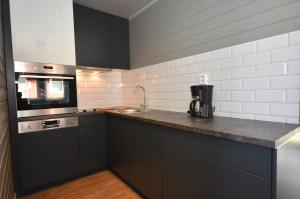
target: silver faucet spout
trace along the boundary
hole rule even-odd
[[[144,87],[140,85],[138,85],[134,88],[137,90],[138,89],[142,89],[143,91],[144,99],[144,103],[140,105],[141,107],[141,109],[142,107],[145,112],[149,110],[148,109],[146,97],[146,91]]]

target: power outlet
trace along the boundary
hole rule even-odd
[[[199,80],[200,84],[208,84],[208,74],[203,73],[199,75]]]

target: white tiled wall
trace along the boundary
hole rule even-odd
[[[143,92],[139,89],[134,89],[136,85],[141,85],[145,87],[149,108],[155,109],[176,111],[183,112],[187,111],[191,99],[189,86],[201,83],[202,74],[208,75],[209,83],[214,85],[214,90],[213,103],[216,108],[215,115],[230,117],[293,123],[299,123],[300,76],[300,31],[298,31],[226,48],[193,56],[183,58],[128,71],[114,70],[112,72],[98,73],[95,71],[77,71],[78,102],[80,108],[92,108],[100,106],[113,105],[111,106],[122,105],[138,106],[143,103]]]
[[[121,72],[117,70],[113,70],[112,72],[108,72],[102,73],[95,71],[86,71],[78,70],[76,75],[77,79],[77,87],[78,107],[84,109],[88,109],[97,107],[102,106],[115,106],[121,104],[121,93],[120,86],[122,86],[121,81]]]
[[[201,54],[167,62],[128,71],[122,71],[122,82],[124,86],[122,89],[122,104],[127,105],[136,105],[141,104],[143,100],[141,90],[134,91],[135,85],[141,85],[146,88],[149,107],[156,109],[186,112],[191,99],[189,86],[199,84],[201,74],[207,74],[209,78],[209,83],[214,85],[214,91],[213,102],[216,107],[215,115],[223,116],[293,123],[299,123],[300,73],[300,31],[298,31],[255,41]]]

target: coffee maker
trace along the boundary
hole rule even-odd
[[[188,111],[188,114],[193,117],[206,118],[211,118],[213,117],[213,113],[215,109],[216,108],[212,106],[212,99],[213,89],[213,85],[208,85],[204,84],[200,85],[190,86],[192,96],[192,100],[190,103],[190,107]]]

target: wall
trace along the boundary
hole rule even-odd
[[[12,171],[11,166],[11,160],[9,136],[9,130],[8,123],[9,125],[8,116],[7,103],[6,84],[6,80],[5,65],[4,58],[3,39],[2,22],[0,28],[0,199],[10,199],[14,198],[13,183]],[[2,16],[2,13],[0,13],[0,16]],[[0,10],[1,12],[1,7]]]
[[[160,0],[142,13],[134,18],[130,22],[130,31],[131,63],[133,68],[159,63],[179,58],[197,54],[247,42],[293,31],[300,29],[300,1],[290,0],[191,0]]]
[[[101,106],[116,106],[121,104],[121,74],[120,70],[114,70],[110,72],[100,73],[97,71],[87,71],[77,70],[77,89],[78,105],[79,109],[89,109]]]
[[[11,26],[14,61],[27,61],[45,63],[50,63],[72,65],[76,65],[75,56],[74,22],[73,17],[73,0],[42,0],[44,1],[36,0],[10,0]]]
[[[122,72],[122,81],[124,85],[122,89],[122,103],[126,105],[137,105],[143,103],[142,93],[133,91],[136,85],[142,85],[146,88],[148,103],[150,108],[157,109],[184,112],[188,111],[189,103],[191,99],[189,86],[200,83],[200,74],[207,74],[209,78],[209,83],[214,85],[213,103],[216,108],[215,115],[222,116],[292,123],[299,123],[300,62],[300,31],[297,31],[263,39],[204,53],[193,56],[186,57],[141,68]]]

